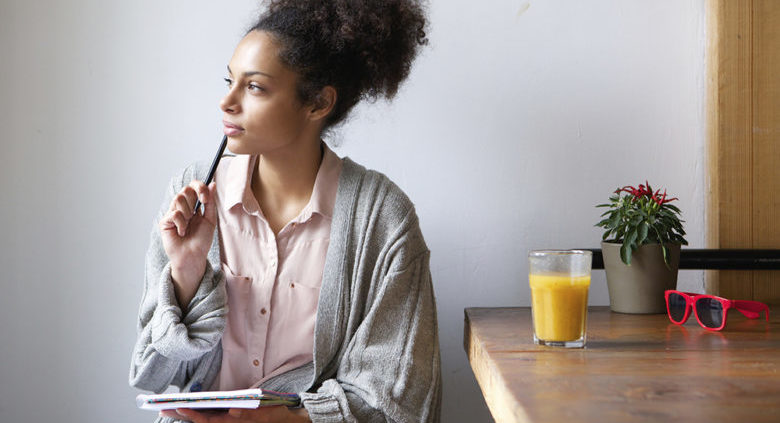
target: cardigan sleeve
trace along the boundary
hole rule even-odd
[[[160,393],[172,385],[187,390],[197,391],[209,386],[213,380],[221,362],[221,348],[218,348],[225,325],[227,302],[224,275],[211,252],[206,270],[194,297],[185,309],[180,308],[174,293],[169,260],[164,250],[158,227],[158,223],[168,208],[173,197],[193,175],[191,167],[171,181],[152,230],[150,244],[146,255],[144,289],[138,316],[137,338],[132,355],[129,382],[131,386]]]
[[[302,400],[313,422],[438,422],[441,392],[440,360],[435,302],[429,267],[429,253],[427,249],[410,260],[403,260],[405,268],[394,270],[392,264],[385,275],[379,280],[376,292],[365,316],[352,337],[333,378],[325,380],[315,392],[301,394]]]

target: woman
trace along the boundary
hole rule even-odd
[[[438,421],[441,395],[440,364],[434,296],[429,272],[429,256],[412,203],[401,190],[383,175],[336,156],[321,140],[322,133],[340,123],[362,98],[392,97],[408,74],[419,47],[426,43],[423,8],[415,0],[321,1],[273,1],[237,47],[228,65],[228,91],[221,103],[229,149],[237,155],[221,160],[213,183],[205,187],[206,165],[193,164],[172,180],[147,252],[144,295],[139,313],[138,337],[131,363],[130,384],[159,393],[174,384],[184,391],[243,389],[253,387],[300,393],[303,408],[269,407],[211,415],[189,410],[165,411],[159,421],[184,420],[200,422]],[[192,213],[197,199],[204,204],[203,212]]]

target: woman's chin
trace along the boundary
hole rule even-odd
[[[252,154],[244,143],[240,140],[236,138],[232,137],[228,137],[227,148],[231,152],[235,154]]]

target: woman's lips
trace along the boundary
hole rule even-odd
[[[223,133],[228,136],[232,136],[236,135],[240,133],[245,129],[228,121],[223,121],[224,128],[223,129]]]

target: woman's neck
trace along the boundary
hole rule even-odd
[[[323,150],[322,141],[305,143],[301,148],[291,149],[281,149],[270,153],[259,155],[252,177],[251,186],[257,200],[274,233],[278,233],[288,222],[297,216],[310,200],[316,178],[323,156]]]

